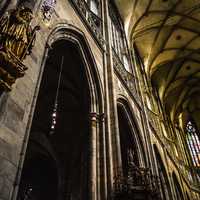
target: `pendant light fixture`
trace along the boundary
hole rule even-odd
[[[57,118],[58,104],[59,91],[61,83],[61,79],[63,66],[64,60],[64,56],[61,57],[61,62],[59,74],[57,86],[55,99],[54,103],[53,110],[51,117],[51,125],[49,134],[52,135],[54,134],[56,126],[57,120],[56,122]]]

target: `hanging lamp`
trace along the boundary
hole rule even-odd
[[[59,74],[57,86],[55,99],[53,107],[53,111],[51,117],[51,125],[49,135],[53,135],[54,134],[57,122],[56,120],[57,120],[58,103],[59,91],[61,83],[61,79],[63,66],[64,60],[64,56],[61,57],[61,62]]]

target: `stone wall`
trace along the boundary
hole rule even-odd
[[[0,200],[16,199],[15,197],[17,190],[13,190],[15,184],[19,184],[20,175],[16,172],[20,172],[23,163],[23,159],[28,139],[28,136],[34,109],[35,102],[42,72],[43,61],[46,49],[46,44],[48,37],[56,25],[61,24],[71,24],[81,30],[85,35],[89,44],[96,62],[102,82],[103,80],[103,56],[102,51],[98,46],[86,27],[76,13],[69,2],[65,0],[61,0],[57,2],[56,9],[56,13],[52,18],[49,25],[43,23],[39,14],[40,13],[35,13],[36,19],[35,17],[32,25],[40,23],[41,29],[38,33],[32,54],[26,58],[24,62],[28,68],[26,74],[22,79],[18,79],[11,92],[2,95],[1,99],[0,134]]]

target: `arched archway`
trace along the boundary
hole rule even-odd
[[[132,113],[128,104],[124,99],[118,99],[117,108],[118,116],[118,120],[120,139],[121,154],[122,162],[122,168],[124,176],[128,176],[128,170],[130,166],[130,165],[134,165],[137,167],[142,166],[140,165],[145,166],[146,163],[143,145],[142,141],[140,137],[138,128],[135,121],[134,120]]]
[[[136,123],[134,119],[133,115],[127,102],[122,99],[119,99],[117,105],[118,120],[120,145],[119,147],[121,151],[122,171],[122,176],[116,180],[116,190],[115,199],[139,199],[143,200],[147,199],[151,199],[152,194],[151,191],[146,189],[149,182],[148,175],[150,172],[146,167],[146,159],[144,151],[143,141]]]
[[[159,179],[160,179],[160,183],[161,189],[162,199],[167,200],[171,200],[172,198],[171,188],[170,185],[166,170],[161,157],[158,149],[156,145],[154,144],[153,146],[154,150],[157,163]]]
[[[30,139],[36,133],[43,134],[47,140],[56,158],[57,169],[48,174],[52,176],[58,171],[57,186],[53,186],[58,189],[55,194],[48,197],[48,190],[44,193],[43,197],[37,196],[36,200],[49,199],[49,200],[80,199],[88,199],[88,183],[95,170],[91,164],[91,160],[94,160],[95,152],[90,152],[96,150],[94,146],[98,142],[92,139],[97,133],[91,130],[91,113],[101,114],[101,107],[100,86],[94,64],[92,61],[92,57],[87,47],[83,37],[74,30],[70,31],[63,28],[59,36],[58,30],[55,30],[55,37],[52,41],[45,62],[38,95],[33,119],[30,134]],[[27,182],[24,174],[29,174],[29,172],[37,173],[36,170],[34,163],[40,166],[38,160],[44,160],[43,164],[48,162],[44,159],[37,157],[33,160],[25,159],[24,166],[21,178],[20,188],[23,188],[22,184],[32,185],[36,182],[42,182],[41,177],[37,176]],[[33,148],[30,140],[29,140],[26,157],[31,157],[29,149]],[[29,194],[31,200],[35,195],[34,186]],[[20,198],[25,191],[19,188],[18,198]],[[48,171],[47,164],[43,167]],[[34,139],[39,142],[40,137]],[[46,143],[42,148],[47,148]],[[71,36],[66,38],[67,34]],[[47,183],[47,175],[45,180]],[[44,198],[45,195],[49,198]]]
[[[60,179],[58,165],[56,158],[54,156],[53,152],[49,149],[49,145],[44,143],[48,143],[48,141],[44,135],[41,135],[38,137],[37,133],[33,133],[37,136],[34,138],[31,137],[29,141],[29,145],[26,153],[26,157],[23,168],[19,190],[17,200],[28,199],[47,199],[52,200],[57,198],[59,191],[60,183]]]

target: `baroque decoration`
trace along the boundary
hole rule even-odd
[[[51,18],[54,11],[55,11],[56,1],[57,0],[44,0],[42,4],[41,10],[43,15],[43,20],[50,21]]]
[[[0,20],[0,88],[6,91],[11,91],[11,86],[15,83],[16,79],[24,76],[25,72],[28,68],[22,63],[26,56],[30,54],[35,40],[36,35],[36,31],[39,30],[39,26],[36,26],[33,30],[30,25],[33,15],[32,11],[29,8],[21,7],[10,11],[7,16],[3,16]]]

